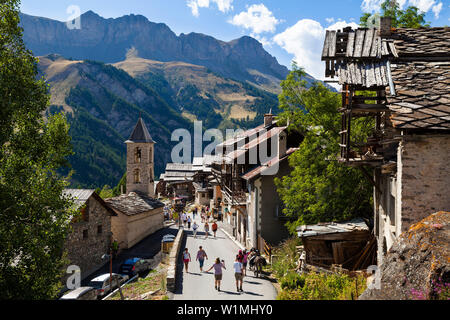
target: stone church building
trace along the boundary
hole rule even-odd
[[[125,143],[127,144],[127,177],[126,186],[127,194],[105,200],[118,216],[112,217],[111,224],[111,228],[114,238],[119,242],[119,250],[129,248],[133,246],[146,237],[163,227],[164,217],[163,210],[164,204],[154,198],[154,147],[155,143],[151,137],[145,124],[140,117],[137,123],[129,138]]]

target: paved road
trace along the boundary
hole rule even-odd
[[[151,259],[161,251],[161,242],[164,235],[168,234],[177,235],[178,229],[174,226],[170,227],[166,227],[148,236],[138,243],[131,248],[123,250],[113,261],[112,269],[113,273],[118,273],[119,268],[122,263],[126,260],[130,258],[138,257],[147,259]],[[89,281],[99,275],[110,272],[110,266],[108,262],[104,266],[92,274],[82,281],[82,285],[88,285]]]
[[[247,275],[244,279],[243,287],[244,293],[237,293],[236,288],[233,267],[236,254],[240,248],[219,229],[215,239],[210,230],[210,235],[206,240],[203,227],[200,222],[200,218],[196,217],[196,221],[200,226],[197,238],[193,237],[192,230],[185,228],[187,236],[182,246],[182,250],[187,247],[191,255],[192,261],[189,265],[188,273],[185,273],[181,255],[180,254],[179,266],[180,270],[177,281],[177,289],[173,296],[173,300],[256,300],[260,299],[267,300],[274,300],[276,297],[276,291],[270,281],[260,278],[255,278],[252,271],[247,271]],[[214,275],[212,269],[208,274],[205,271],[211,267],[217,257],[225,261],[226,270],[223,270],[223,277],[221,287],[221,293],[214,289]],[[199,245],[203,247],[207,254],[209,259],[205,261],[204,272],[200,273],[199,264],[195,260]],[[180,271],[183,266],[183,272]]]

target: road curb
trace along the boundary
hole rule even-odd
[[[184,233],[184,229],[179,229],[172,248],[169,254],[169,265],[167,271],[166,282],[167,290],[173,292],[176,290],[176,283],[177,265],[179,253]]]

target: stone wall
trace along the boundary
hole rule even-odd
[[[383,262],[384,256],[397,240],[398,236],[412,225],[432,213],[438,211],[450,211],[450,167],[450,135],[432,135],[419,135],[403,136],[403,140],[399,144],[397,152],[397,170],[395,174],[382,174],[380,169],[375,170],[374,178],[383,193],[381,194],[374,188],[374,206],[375,230],[378,241],[378,252],[377,259],[380,266]]]
[[[167,272],[166,280],[167,286],[168,291],[175,292],[176,287],[177,265],[179,254],[180,254],[181,244],[183,241],[184,229],[182,228],[183,229],[179,229],[172,248],[169,254],[169,264]]]
[[[117,216],[113,216],[111,219],[111,229],[113,236],[113,238],[117,240],[119,244],[119,253],[122,249],[126,249],[128,246],[127,234],[128,232],[128,217],[119,211],[112,209],[116,212]]]
[[[164,219],[163,208],[158,208],[148,212],[128,217],[127,243],[129,248],[133,246],[137,243],[142,240],[149,235],[163,228]]]
[[[134,191],[142,192],[151,196],[152,198],[154,195],[154,170],[153,161],[154,145],[151,143],[127,143],[127,178],[126,187],[127,193]],[[139,168],[140,172],[140,183],[136,184],[134,182],[134,170]],[[139,164],[135,160],[135,149],[140,147],[141,151],[141,160]]]
[[[81,271],[81,277],[83,279],[104,265],[105,261],[102,260],[102,255],[108,253],[111,239],[111,219],[109,211],[103,206],[92,196],[86,203],[86,211],[88,214],[88,220],[76,222],[72,223],[73,231],[69,234],[64,247],[67,251],[67,257],[72,265],[80,266]],[[84,237],[85,231],[87,234],[87,238]],[[63,280],[67,279],[68,274]],[[101,225],[101,230],[98,229]]]
[[[406,231],[413,224],[430,215],[431,213],[439,211],[450,211],[450,135],[430,135],[416,136],[416,135],[406,139],[400,143],[401,153],[401,232]]]

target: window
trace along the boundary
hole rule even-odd
[[[134,170],[134,183],[140,183],[140,173],[139,169],[135,169],[137,170]]]
[[[86,229],[87,230],[83,230],[83,239],[87,239],[88,237],[88,230]]]
[[[102,234],[102,225],[98,225],[97,229],[97,233],[100,234]]]
[[[150,148],[149,151],[149,163],[151,163],[153,159],[152,150],[152,148]]]
[[[135,151],[135,163],[140,163],[141,161],[141,150],[140,148],[136,148]]]
[[[80,209],[81,215],[81,217],[83,221],[88,222],[89,220],[89,216],[88,212],[87,203]]]

